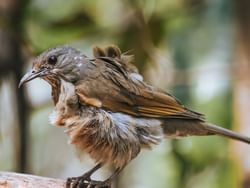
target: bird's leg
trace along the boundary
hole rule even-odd
[[[101,165],[103,164],[99,163],[98,164],[88,171],[82,175],[78,177],[74,177],[68,178],[66,184],[66,188],[83,188],[87,187],[89,183],[91,180],[91,175],[100,168],[103,166]]]
[[[107,179],[103,181],[100,181],[92,180],[89,182],[89,186],[86,188],[111,188],[111,184],[112,182],[122,170],[124,168],[117,168],[111,176]]]

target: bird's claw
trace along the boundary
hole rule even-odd
[[[84,176],[74,177],[68,178],[66,182],[66,188],[87,188],[87,185],[88,187],[90,181],[91,181],[90,177],[85,176],[83,175]]]
[[[66,182],[66,188],[111,188],[111,183],[108,181],[99,181],[91,180],[91,178],[87,176],[84,176],[83,174],[83,176],[68,178]]]
[[[110,181],[98,181],[92,180],[89,182],[89,186],[91,186],[86,188],[111,188],[111,184]]]

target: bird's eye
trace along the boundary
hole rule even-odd
[[[48,64],[54,65],[54,63],[55,65],[57,61],[57,57],[55,56],[50,56],[48,59]]]

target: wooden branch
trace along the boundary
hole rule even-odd
[[[56,179],[44,177],[37,176],[26,174],[15,173],[9,172],[1,172],[0,170],[0,188],[65,188],[65,180]]]

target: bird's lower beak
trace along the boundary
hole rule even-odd
[[[19,83],[19,87],[18,85],[19,88],[24,84],[27,82],[32,80],[43,75],[43,71],[37,71],[39,72],[32,70],[31,70],[25,74],[22,78]]]

